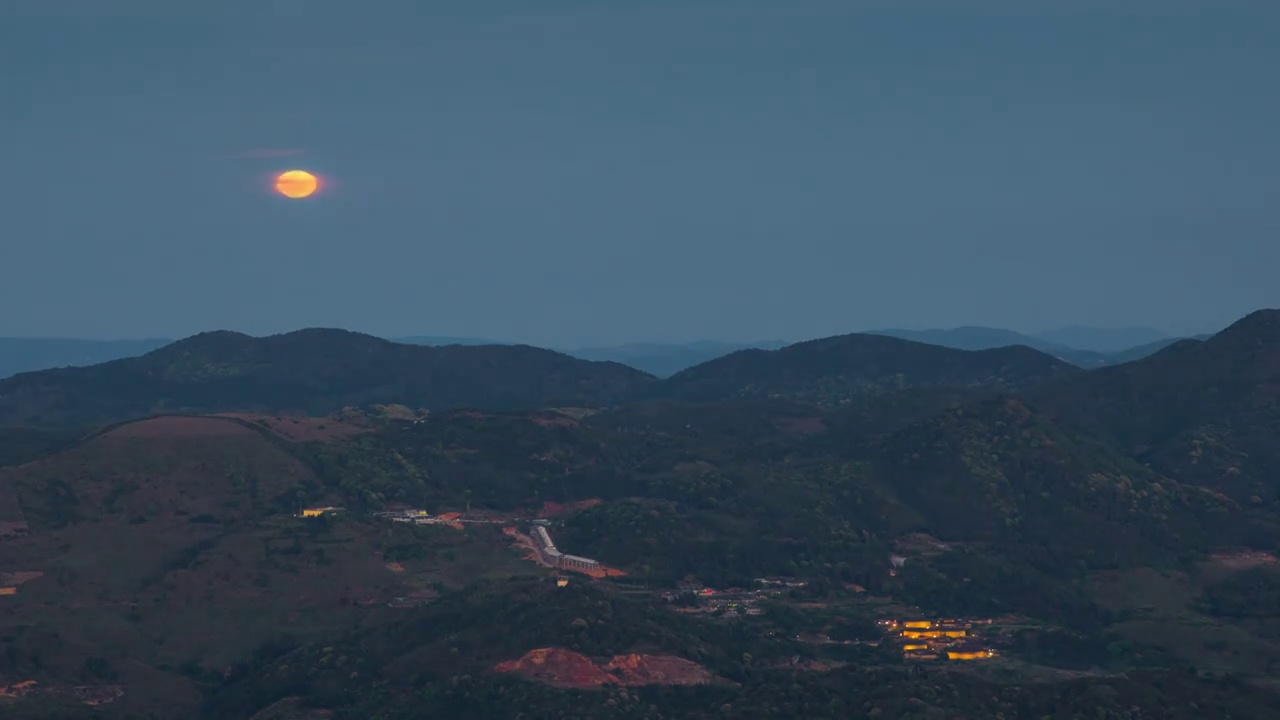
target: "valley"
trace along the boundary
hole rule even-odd
[[[508,718],[518,707],[570,704],[578,714],[644,718],[677,706],[681,717],[769,717],[784,710],[814,716],[927,716],[933,707],[981,714],[1020,713],[1106,686],[1107,706],[1154,708],[1152,717],[1191,717],[1190,703],[1218,703],[1237,717],[1263,717],[1280,703],[1272,689],[1280,678],[1280,496],[1266,483],[1274,425],[1275,312],[1263,311],[1198,344],[1171,346],[1135,363],[1085,371],[1030,352],[966,352],[890,338],[844,338],[718,360],[664,380],[555,359],[577,377],[561,396],[539,390],[507,402],[460,364],[435,381],[406,365],[402,397],[348,366],[307,403],[287,389],[254,394],[267,377],[319,389],[289,348],[210,336],[146,359],[146,372],[168,377],[145,402],[118,402],[113,390],[128,364],[10,379],[0,409],[33,440],[0,468],[0,704],[45,717],[277,719],[425,712]],[[306,347],[353,343],[374,358],[371,374],[407,351],[357,337],[303,333]],[[527,351],[494,346],[495,361],[517,368]],[[1181,378],[1174,398],[1163,383],[1142,384],[1148,373]],[[1128,413],[1112,411],[1118,392],[1126,392]],[[61,400],[70,388],[85,389],[75,404]],[[213,376],[239,380],[197,390]]]

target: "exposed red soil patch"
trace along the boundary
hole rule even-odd
[[[213,416],[234,419],[254,424],[289,442],[330,441],[341,440],[369,432],[373,429],[369,424],[351,418],[298,416],[276,416],[247,413],[224,413]]]
[[[718,677],[697,663],[675,656],[633,654],[614,656],[603,668],[618,679],[620,684],[629,686],[648,685],[695,685],[710,684],[720,681]]]
[[[511,539],[514,545],[523,551],[523,559],[533,562],[544,567],[551,568],[546,562],[533,539],[527,535],[519,532],[517,528],[508,526],[503,528],[503,533]]]
[[[580,688],[597,687],[617,681],[590,659],[578,653],[561,648],[543,648],[532,650],[517,660],[499,663],[494,668],[496,672],[516,673],[528,679],[562,688]]]
[[[620,577],[628,575],[625,571],[607,566],[601,565],[595,570],[584,570],[573,568],[563,568],[564,570],[587,575],[594,578]]]
[[[594,498],[566,503],[558,503],[547,501],[542,504],[541,516],[546,518],[567,516],[596,506],[601,504],[602,500],[598,498]]]
[[[726,682],[702,666],[679,657],[636,654],[620,655],[601,663],[573,651],[552,647],[532,650],[517,660],[498,663],[494,671],[515,673],[531,680],[562,688],[592,688],[607,685],[633,686],[648,685],[696,685]]]
[[[202,417],[180,416],[161,416],[122,425],[107,431],[100,437],[114,439],[139,438],[215,437],[241,435],[252,433],[248,429],[228,419],[210,416]]]
[[[0,697],[22,697],[36,691],[38,684],[35,680],[23,680],[10,685],[0,685]]]

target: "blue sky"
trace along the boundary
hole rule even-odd
[[[558,344],[645,340],[806,338],[870,328],[984,324],[1031,331],[1065,324],[1152,325],[1174,333],[1213,330],[1258,307],[1280,306],[1280,169],[1280,3],[1224,0],[970,0],[544,2],[347,1],[9,0],[0,11],[0,331],[0,335],[113,337],[180,336],[218,327],[259,334],[331,325],[386,335],[464,335]],[[322,195],[299,203],[269,193],[270,173],[294,166],[315,170],[330,182]],[[272,158],[254,150],[300,151]]]

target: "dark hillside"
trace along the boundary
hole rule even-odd
[[[615,363],[595,363],[528,346],[459,346],[433,347],[398,344],[365,335],[337,330],[311,329],[261,339],[224,331],[199,334],[142,356],[84,368],[70,368],[21,374],[0,382],[0,423],[43,425],[106,423],[150,414],[256,411],[327,414],[352,405],[396,403],[432,409],[459,406],[521,409],[552,405],[598,406],[609,403],[653,381],[643,373]]]
[[[1206,548],[1210,537],[1225,538],[1232,502],[1195,488],[1184,488],[1101,444],[1060,427],[1017,399],[1000,399],[959,407],[902,429],[872,448],[877,478],[927,521],[923,529],[944,539],[993,542],[1046,548],[1056,554],[1105,566],[1157,561],[1171,549]]]
[[[689,401],[704,402],[743,398],[784,398],[826,406],[839,405],[867,395],[924,386],[952,386],[960,388],[1014,390],[1080,371],[1072,365],[1030,348],[1018,346],[978,351],[964,351],[885,336],[854,334],[795,344],[775,351],[743,350],[678,373],[656,388],[663,396]]]
[[[899,430],[908,425],[932,417],[952,408],[996,397],[1003,397],[1002,393],[992,390],[959,388],[943,386],[922,386],[894,392],[871,395],[832,411],[825,421],[832,431],[828,440],[845,445],[859,438],[885,435]]]
[[[633,653],[657,653],[692,658],[726,672],[740,671],[742,652],[752,652],[764,659],[782,659],[789,645],[751,636],[736,638],[727,628],[712,628],[599,587],[576,582],[562,589],[545,579],[481,584],[446,597],[428,607],[408,613],[404,620],[373,629],[356,631],[325,646],[303,647],[262,666],[238,666],[206,706],[206,718],[242,718],[288,695],[302,695],[322,704],[353,704],[379,690],[403,693],[416,687],[456,685],[459,676],[492,678],[494,666],[540,648],[559,648],[588,657],[605,657]],[[332,663],[339,656],[347,662]]]
[[[871,334],[883,335],[959,349],[968,350],[982,350],[1021,345],[1033,348],[1082,368],[1093,368],[1111,363],[1108,354],[1087,350],[1081,350],[1009,330],[977,326],[964,326],[955,328],[918,330],[890,329],[870,331]]]
[[[1105,438],[1170,477],[1218,489],[1245,503],[1270,506],[1280,499],[1274,480],[1274,469],[1280,461],[1280,445],[1275,440],[1280,434],[1280,310],[1259,310],[1205,341],[1183,340],[1144,359],[1067,378],[1032,391],[1031,398],[1061,420]]]
[[[586,420],[590,426],[611,430],[626,439],[649,438],[646,443],[661,442],[682,448],[690,456],[697,455],[698,459],[736,461],[775,457],[809,438],[826,434],[829,413],[816,407],[782,400],[747,399],[718,403],[689,403],[664,400],[631,404],[599,413]]]
[[[1124,350],[1111,353],[1106,355],[1108,365],[1120,364],[1140,360],[1174,344],[1189,341],[1204,341],[1213,335],[1197,335],[1183,338],[1168,338],[1148,343]]]
[[[264,653],[253,662],[237,665],[216,685],[201,715],[204,720],[227,720],[254,717],[308,718],[313,717],[461,717],[489,720],[544,717],[717,720],[727,717],[761,720],[780,718],[1173,718],[1189,720],[1205,717],[1263,718],[1272,716],[1280,705],[1270,692],[1237,682],[1208,680],[1169,671],[1141,671],[1118,675],[1085,674],[1060,682],[1000,683],[976,673],[936,665],[932,669],[850,665],[828,673],[791,670],[781,660],[801,650],[798,644],[757,628],[700,622],[653,610],[612,594],[573,585],[558,589],[548,583],[487,584],[455,594],[387,626],[353,632],[337,640]],[[622,666],[602,677],[587,660],[612,656],[640,663],[654,654],[692,659],[728,681],[681,687],[664,684],[628,688]],[[586,681],[571,691],[493,671],[495,664],[527,648],[548,648],[538,662],[560,665],[561,678]],[[269,707],[289,713],[278,715],[254,714]],[[581,661],[574,666],[563,661],[574,656]]]

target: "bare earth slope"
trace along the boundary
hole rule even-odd
[[[85,675],[86,664],[99,657],[124,694],[111,702],[113,708],[161,712],[165,716],[189,716],[200,696],[188,679],[174,669],[187,664],[218,672],[282,633],[303,639],[348,626],[366,613],[355,606],[369,597],[386,599],[410,593],[374,552],[375,540],[364,526],[336,524],[315,535],[294,514],[298,490],[317,484],[309,469],[278,446],[280,442],[233,419],[206,417],[159,417],[115,427],[69,449],[20,466],[0,468],[0,493],[30,527],[24,536],[0,538],[0,578],[17,587],[17,593],[0,598],[0,683],[34,680],[47,690],[105,682]]]

